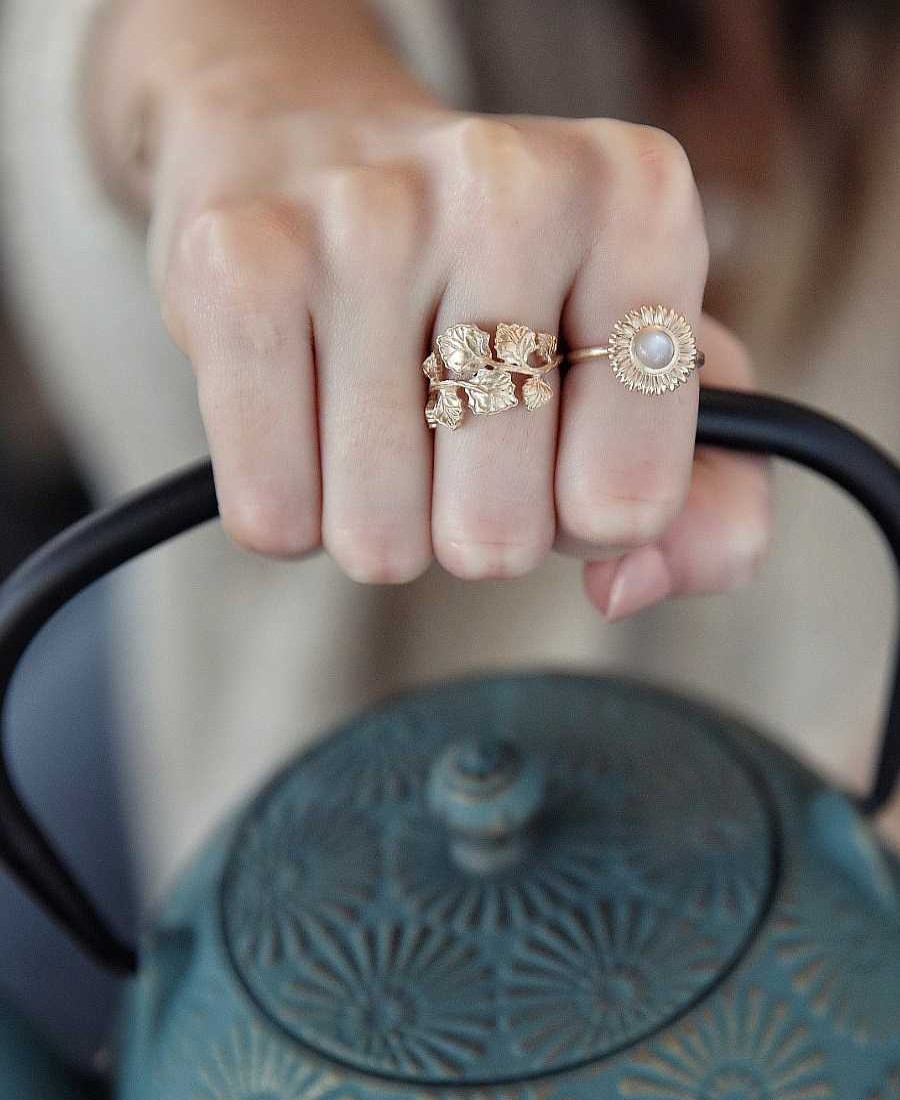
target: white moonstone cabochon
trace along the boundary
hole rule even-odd
[[[641,366],[652,372],[664,370],[671,364],[676,352],[674,341],[666,330],[656,326],[648,326],[641,329],[635,336],[632,342],[632,352],[635,358]]]

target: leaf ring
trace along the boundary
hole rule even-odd
[[[472,324],[463,323],[450,326],[435,338],[432,351],[422,364],[422,370],[429,382],[429,393],[425,411],[426,421],[431,429],[441,425],[453,431],[462,424],[466,401],[474,415],[491,415],[519,405],[514,375],[526,376],[521,388],[521,398],[528,410],[535,410],[550,402],[554,391],[544,376],[557,367],[563,358],[557,354],[557,336],[536,332],[521,324],[498,323],[492,353],[489,333]]]

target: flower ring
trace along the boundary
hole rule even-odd
[[[630,311],[613,326],[607,345],[572,350],[565,355],[569,364],[599,357],[608,357],[615,377],[628,388],[649,395],[659,395],[675,389],[688,379],[693,370],[703,365],[706,356],[697,348],[693,328],[683,315],[668,307],[644,305]]]

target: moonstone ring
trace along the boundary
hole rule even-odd
[[[629,389],[650,395],[658,395],[675,389],[688,379],[693,370],[703,365],[706,357],[697,347],[692,327],[683,315],[666,306],[641,306],[630,311],[614,325],[607,345],[571,350],[565,356],[570,364],[598,357],[608,357],[615,377]]]

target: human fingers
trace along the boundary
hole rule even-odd
[[[444,174],[449,218],[447,251],[456,257],[435,321],[438,352],[445,359],[475,364],[479,354],[510,362],[512,372],[497,368],[485,377],[502,385],[483,398],[497,416],[476,416],[467,410],[459,431],[440,426],[436,429],[432,529],[436,557],[449,571],[462,578],[511,577],[531,571],[551,549],[555,535],[554,477],[559,399],[559,373],[551,372],[540,386],[514,369],[547,358],[535,353],[535,341],[557,336],[562,300],[572,271],[572,250],[564,246],[569,204],[565,198],[573,186],[559,146],[527,127],[499,118],[465,117],[443,131],[444,156],[453,169]],[[479,376],[463,379],[459,395],[477,402]],[[475,341],[475,355],[464,346],[467,338]]]
[[[613,560],[590,562],[585,567],[585,586],[592,603],[610,619],[622,619],[670,596],[726,591],[742,585],[752,577],[765,556],[771,536],[770,467],[766,460],[702,447],[696,453],[690,491],[685,508],[663,536],[651,544]],[[704,315],[700,335],[707,354],[704,379],[711,384],[740,389],[753,388],[753,370],[746,349],[724,326]]]
[[[423,175],[408,166],[372,165],[327,171],[313,186],[314,202],[320,212],[323,276],[314,301],[323,490],[323,545],[350,577],[363,582],[397,583],[412,580],[430,564],[432,554],[430,530],[432,443],[423,414],[423,382],[421,364],[436,293],[423,265],[429,239],[427,185]]]
[[[676,140],[658,130],[599,120],[582,120],[580,124],[594,139],[603,186],[597,192],[590,234],[585,239],[584,256],[562,313],[562,334],[568,349],[605,345],[615,322],[640,305],[663,304],[697,325],[706,277],[708,251],[699,201],[688,161]],[[653,397],[621,385],[604,357],[573,363],[564,381],[556,478],[556,495],[560,546],[588,557],[602,557],[655,542],[677,517],[687,495],[693,458],[698,386],[695,372],[673,391]]]
[[[211,202],[184,215],[175,233],[161,288],[162,310],[170,332],[191,360],[197,381],[199,404],[209,444],[223,525],[236,541],[249,549],[276,557],[298,556],[316,548],[320,541],[321,500],[312,333],[308,302],[314,266],[314,250],[309,226],[297,207],[286,202],[253,200]]]

